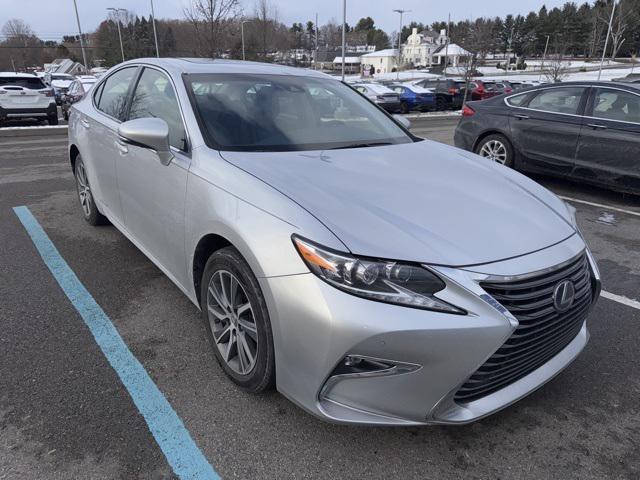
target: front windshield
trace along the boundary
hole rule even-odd
[[[299,76],[234,74],[192,74],[185,78],[210,147],[224,150],[259,151],[318,150],[336,148],[351,148],[413,142],[412,138],[400,127],[375,106],[338,80]]]

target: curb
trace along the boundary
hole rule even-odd
[[[8,127],[0,129],[0,138],[5,138],[26,137],[46,135],[51,136],[62,136],[66,137],[68,133],[68,125],[60,125],[62,126],[26,127]]]

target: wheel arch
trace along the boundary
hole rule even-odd
[[[210,256],[217,251],[230,245],[238,250],[236,246],[224,236],[218,234],[210,233],[203,236],[197,243],[194,251],[191,271],[194,290],[199,306],[201,298],[201,281],[205,266]]]
[[[71,144],[69,148],[69,159],[72,171],[73,172],[75,173],[75,165],[76,159],[80,153],[79,150],[75,144]]]

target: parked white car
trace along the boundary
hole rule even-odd
[[[64,73],[48,73],[45,77],[45,82],[54,89],[56,103],[61,105],[61,99],[63,95],[67,93],[70,86],[75,81],[75,77],[72,75]]]
[[[53,89],[46,86],[40,78],[31,74],[7,72],[0,72],[0,127],[7,119],[24,118],[47,118],[49,125],[58,125],[57,109]]]

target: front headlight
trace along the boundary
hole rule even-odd
[[[312,272],[332,286],[354,295],[373,300],[405,306],[458,314],[466,314],[466,312],[435,297],[434,294],[445,288],[445,283],[433,273],[422,266],[399,262],[358,258],[349,254],[332,251],[296,236],[293,236],[293,242],[302,258]]]
[[[579,230],[576,214],[576,208],[571,205],[567,202],[565,200],[564,204],[568,212],[571,224],[578,232]]]

